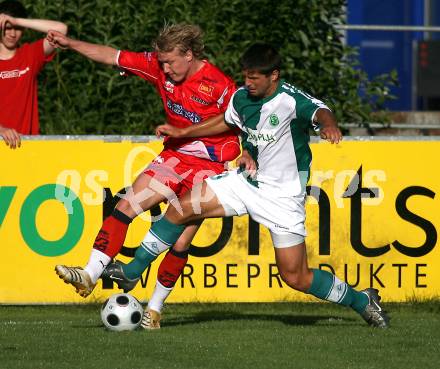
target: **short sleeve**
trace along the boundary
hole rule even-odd
[[[44,39],[40,39],[36,41],[29,44],[24,45],[27,49],[26,53],[30,53],[32,62],[34,64],[37,75],[48,61],[49,62],[53,59],[55,55],[55,51],[50,54],[46,56],[44,52]]]
[[[234,106],[234,99],[235,93],[230,100],[227,108],[225,112],[224,119],[227,124],[233,126],[237,126],[237,127],[241,128],[241,121],[239,115]]]
[[[309,125],[313,124],[313,120],[317,110],[321,108],[330,110],[325,103],[320,100],[313,97],[302,92],[299,92],[294,95],[296,102],[296,113],[298,118],[303,121],[305,125]]]
[[[127,51],[119,51],[117,57],[116,63],[123,71],[140,77],[153,83],[155,83],[159,80],[160,70],[156,52],[144,52],[140,53]]]
[[[232,96],[236,90],[236,88],[235,83],[231,80],[230,80],[219,99],[217,101],[218,108],[219,108],[221,112],[225,112],[227,109]]]

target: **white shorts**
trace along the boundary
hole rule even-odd
[[[302,243],[306,234],[304,223],[305,221],[305,197],[282,196],[282,194],[263,190],[249,183],[243,175],[234,170],[215,176],[206,179],[207,184],[215,193],[219,201],[225,209],[226,216],[231,216],[248,214],[257,222],[265,226],[269,229],[272,239],[274,247],[280,248],[294,246]]]

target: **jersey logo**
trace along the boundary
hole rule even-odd
[[[193,123],[194,124],[199,123],[203,120],[202,119],[199,115],[194,112],[189,111],[185,109],[182,105],[174,102],[168,99],[167,101],[167,105],[168,109],[176,114],[181,116],[187,119]]]
[[[19,70],[5,71],[0,72],[0,78],[3,79],[18,78],[27,73],[30,69],[28,66],[27,68],[23,70]]]
[[[212,96],[212,92],[213,94],[214,87],[206,84],[202,82],[199,86],[198,91],[205,94],[209,96]]]
[[[173,83],[171,81],[167,80],[164,85],[164,89],[169,92],[172,93],[174,92],[174,87],[175,87]]]
[[[208,102],[198,97],[198,96],[193,95],[189,98],[191,98],[191,100],[195,101],[203,105],[208,106],[209,104]]]
[[[270,132],[272,131],[263,129],[259,131],[251,129],[247,127],[244,127],[244,129],[248,135],[246,139],[246,141],[254,145],[254,146],[265,145],[270,144],[277,141],[277,139],[275,135]]]
[[[276,114],[271,114],[269,117],[269,121],[272,126],[277,126],[279,123],[279,119]]]

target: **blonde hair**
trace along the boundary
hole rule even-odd
[[[180,23],[182,24],[166,24],[157,37],[153,42],[153,46],[157,52],[170,52],[177,48],[183,54],[190,50],[191,50],[195,58],[199,59],[202,57],[204,48],[203,33],[200,27],[196,25],[186,24]]]

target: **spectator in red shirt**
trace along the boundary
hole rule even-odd
[[[47,62],[53,58],[54,48],[46,39],[41,39],[31,43],[26,43],[20,46],[20,40],[23,34],[23,29],[27,28],[46,33],[50,30],[56,30],[62,34],[67,34],[67,26],[63,23],[55,21],[40,19],[27,19],[27,11],[20,2],[13,0],[7,0],[0,3],[0,130],[0,135],[11,148],[20,147],[20,134],[29,135],[39,133],[38,103],[37,90],[37,76]]]

